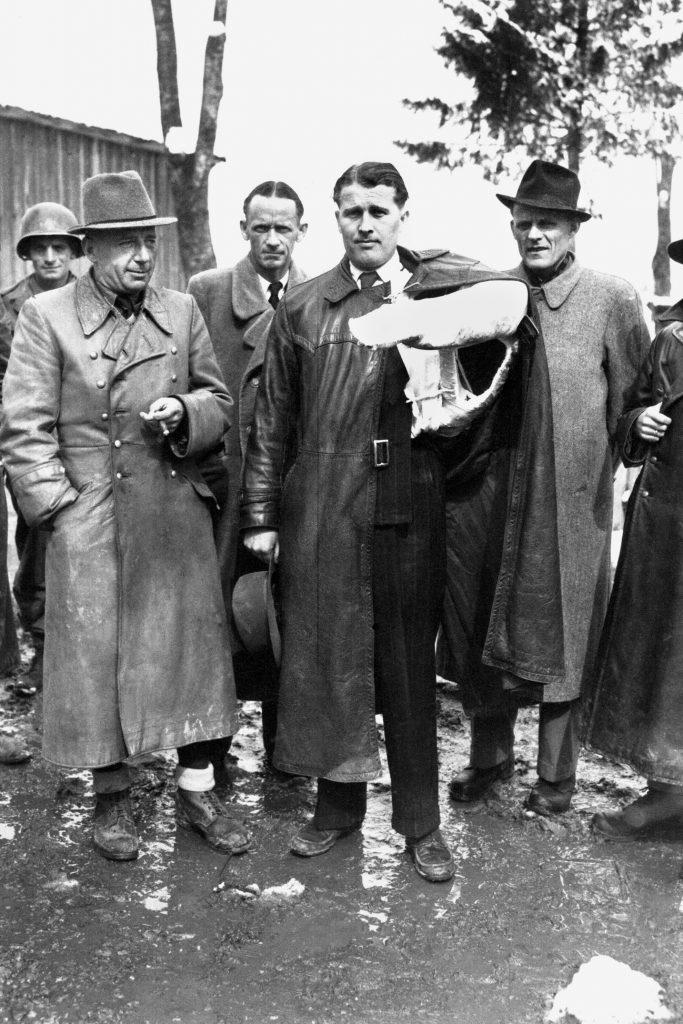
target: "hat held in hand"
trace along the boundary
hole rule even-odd
[[[178,218],[157,216],[144,184],[139,174],[133,170],[114,173],[102,173],[86,179],[82,186],[83,224],[70,229],[70,234],[82,234],[93,231],[163,226],[175,223]]]
[[[281,660],[281,640],[273,592],[275,567],[271,558],[269,569],[245,574],[238,578],[233,589],[232,602],[232,615],[237,634],[246,651],[250,654],[255,654],[270,650],[278,668]]]

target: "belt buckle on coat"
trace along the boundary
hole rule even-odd
[[[374,457],[374,464],[375,468],[382,468],[389,465],[389,439],[377,439],[373,441]]]

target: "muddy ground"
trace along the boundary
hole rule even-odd
[[[440,740],[444,830],[457,855],[457,875],[451,884],[432,885],[418,878],[391,828],[388,778],[372,785],[364,833],[346,838],[325,856],[308,861],[288,854],[288,839],[312,810],[313,789],[280,785],[263,770],[257,705],[244,705],[244,726],[233,747],[232,785],[222,787],[227,801],[243,809],[253,833],[253,852],[231,860],[206,848],[196,836],[175,829],[171,757],[158,756],[135,768],[134,800],[143,846],[138,862],[117,864],[102,860],[91,848],[89,824],[93,798],[88,773],[66,774],[47,766],[39,757],[40,699],[18,699],[0,684],[0,721],[26,737],[35,755],[26,766],[0,767],[0,922],[3,938],[0,971],[4,992],[2,1022],[148,1024],[343,1024],[395,1024],[540,1024],[554,995],[593,954],[608,954],[660,981],[670,1010],[683,1021],[682,842],[674,837],[622,846],[593,840],[590,830],[591,813],[637,796],[640,779],[590,753],[581,762],[578,792],[570,812],[554,822],[525,813],[521,801],[535,776],[535,714],[527,710],[520,718],[516,776],[475,807],[454,806],[447,800],[446,781],[467,760],[467,726],[448,687],[441,689]],[[295,879],[303,888],[299,895],[263,892]]]

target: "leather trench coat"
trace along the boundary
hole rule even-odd
[[[283,638],[276,765],[284,770],[346,782],[376,778],[380,768],[375,725],[374,653],[371,569],[376,478],[373,455],[383,384],[385,352],[359,347],[349,329],[348,321],[383,300],[379,288],[359,292],[344,260],[331,271],[298,287],[280,303],[270,335],[246,458],[241,523],[243,528],[266,527],[280,530],[280,584]],[[529,496],[528,484],[520,476],[511,501],[510,527],[497,584],[484,656],[504,667],[532,658],[539,676],[561,671],[561,654],[554,643],[543,649],[557,625],[557,584],[552,561],[530,587],[516,587],[518,577],[528,583],[529,556],[537,570],[536,555],[519,533]],[[438,295],[471,283],[501,276],[472,261],[441,251],[415,253],[400,249],[401,262],[411,270],[411,293],[415,296]],[[474,460],[486,461],[486,437],[482,437]],[[520,601],[528,600],[528,617],[522,622]],[[467,445],[455,460],[468,464]],[[538,619],[537,635],[530,638],[528,626]],[[552,461],[544,468],[552,481]],[[523,649],[530,639],[535,651]]]
[[[44,689],[44,755],[61,766],[102,767],[134,754],[230,735],[236,728],[236,704],[228,637],[211,529],[212,493],[203,481],[195,459],[220,443],[229,422],[231,400],[220,377],[202,317],[190,296],[148,286],[141,311],[132,326],[108,303],[88,273],[75,283],[26,301],[19,317],[4,385],[4,413],[0,445],[20,508],[29,524],[49,524]],[[177,395],[186,412],[186,437],[171,441],[139,416],[155,398]]]
[[[642,467],[628,504],[620,556],[599,652],[596,691],[590,708],[587,745],[627,763],[649,779],[683,786],[683,565],[683,532],[681,528],[683,501],[683,301],[664,313],[665,327],[658,333],[627,400],[617,433],[625,465]],[[661,402],[661,411],[673,420],[660,441],[652,445],[639,440],[632,431],[636,419],[649,406]]]

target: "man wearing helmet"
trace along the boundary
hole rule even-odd
[[[81,240],[68,232],[78,223],[75,215],[66,207],[54,202],[43,202],[32,206],[25,212],[20,225],[20,237],[15,250],[21,259],[32,264],[32,272],[0,293],[0,313],[12,331],[24,302],[32,296],[64,286],[76,278],[71,270],[72,260],[82,256]],[[29,528],[17,508],[17,524],[15,536],[19,558],[19,566],[13,582],[13,589],[23,627],[31,633],[35,650],[35,656],[30,675],[30,687],[22,686],[23,692],[33,692],[42,685],[42,654],[44,635],[45,584],[45,556],[46,534],[38,528]]]

